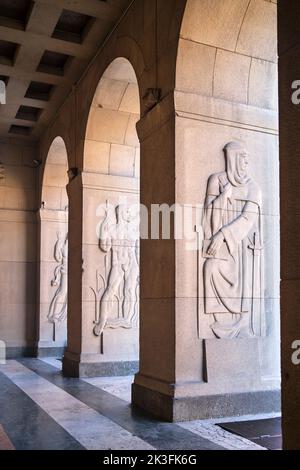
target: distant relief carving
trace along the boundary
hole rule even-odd
[[[254,180],[248,175],[249,156],[243,144],[238,142],[231,142],[224,147],[226,163],[226,171],[214,174],[209,177],[204,208],[203,227],[204,242],[203,247],[203,256],[205,260],[203,271],[204,283],[204,313],[212,316],[211,329],[217,338],[257,337],[265,335],[265,326],[263,302],[263,274],[262,261],[263,239],[261,215],[262,199],[261,190]]]
[[[139,308],[139,259],[138,230],[137,218],[132,214],[131,207],[126,205],[120,205],[115,208],[111,207],[107,207],[104,219],[100,228],[100,241],[99,245],[101,252],[105,254],[104,263],[105,264],[104,275],[97,271],[97,288],[93,290],[95,296],[96,308],[96,319],[93,332],[96,336],[100,336],[103,332],[105,328],[123,328],[130,329],[138,326]]]
[[[54,277],[50,284],[53,286],[57,286],[57,289],[51,302],[48,315],[48,319],[50,323],[57,324],[62,323],[66,319],[67,313],[67,286],[68,264],[68,234],[64,235],[58,232],[57,236],[57,240],[54,249],[54,257],[58,264],[55,269],[54,273]]]
[[[4,185],[5,183],[5,169],[3,163],[0,162],[0,185]]]

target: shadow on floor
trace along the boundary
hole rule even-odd
[[[228,423],[223,423],[219,424],[220,427],[232,433],[243,437],[257,444],[270,450],[282,450],[282,441],[281,418],[272,418],[268,419],[249,421],[234,422]]]

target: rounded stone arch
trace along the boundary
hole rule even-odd
[[[139,142],[136,129],[136,124],[140,118],[140,94],[138,80],[134,69],[129,60],[121,56],[112,60],[102,75],[96,88],[92,102],[87,123],[84,145],[83,166],[83,171],[92,171],[104,174],[119,176],[137,177],[139,169]]]
[[[68,172],[69,166],[68,157],[69,153],[64,139],[60,136],[56,136],[51,142],[48,147],[47,152],[45,152],[46,156],[42,163],[41,172],[40,207],[46,208],[50,208],[53,210],[64,210],[63,206],[67,199],[66,187],[68,183]],[[59,201],[59,190],[63,193],[60,197],[60,204]]]
[[[187,0],[182,22],[179,41],[176,75],[176,90],[200,95],[273,110],[277,110],[277,89],[276,85],[277,71],[277,51],[276,30],[277,8],[276,3],[258,0],[225,0],[221,2],[217,0]]]
[[[66,187],[68,183],[68,153],[64,139],[60,136],[56,136],[49,146],[41,171],[40,206],[38,221],[38,236],[39,240],[38,265],[39,298],[37,323],[38,327],[38,354],[42,356],[49,355],[62,356],[66,344],[67,334],[67,301],[68,289],[67,285],[68,267],[68,197]]]
[[[125,239],[121,258],[118,243],[115,238],[115,233],[136,228],[137,219],[133,212],[139,202],[139,176],[140,146],[135,125],[140,118],[140,97],[138,81],[134,68],[126,58],[118,57],[111,61],[99,80],[91,104],[84,141],[81,181],[82,187],[82,254],[83,264],[82,287],[82,308],[85,316],[83,337],[88,344],[89,351],[93,356],[94,369],[101,375],[113,357],[115,374],[120,372],[124,366],[128,372],[137,370],[139,347],[139,246],[138,227],[134,234],[134,241]],[[119,208],[125,213],[125,206],[129,216],[120,215]],[[73,234],[70,226],[70,245]],[[72,199],[69,207],[72,215]],[[108,239],[104,242],[103,233]],[[123,264],[118,264],[123,258]],[[126,271],[122,268],[126,264]],[[75,178],[74,185],[78,184]]]
[[[223,173],[226,169],[223,149],[229,142],[243,141],[250,156],[248,170],[250,175],[262,191],[262,221],[264,236],[264,262],[261,269],[261,275],[264,281],[261,322],[266,322],[267,337],[262,341],[258,340],[263,359],[260,371],[256,366],[254,357],[251,373],[263,381],[266,376],[272,377],[276,389],[280,366],[279,339],[279,308],[278,289],[280,276],[279,269],[279,192],[277,78],[277,4],[261,0],[187,0],[179,37],[174,98],[176,114],[176,149],[175,153],[176,167],[180,169],[176,175],[176,185],[179,203],[195,207],[205,203],[208,180],[211,175]],[[178,249],[178,257],[182,262],[182,269],[177,288],[178,297],[188,299],[182,303],[182,312],[188,311],[188,302],[198,297],[198,303],[189,311],[190,317],[184,316],[183,330],[189,322],[189,331],[195,332],[195,338],[187,349],[184,335],[178,337],[178,349],[186,352],[181,359],[183,369],[177,373],[180,380],[194,380],[201,368],[208,368],[207,373],[217,377],[221,370],[208,370],[214,351],[204,359],[199,356],[199,340],[216,339],[212,326],[214,320],[210,314],[206,314],[204,256],[197,262],[197,252]],[[228,368],[238,358],[238,346],[235,354],[228,358]],[[200,242],[196,238],[202,236],[202,227],[199,221],[199,233],[195,235],[195,243]]]
[[[140,105],[142,108],[142,98],[145,93],[145,88],[143,85],[143,75],[146,69],[143,53],[137,42],[133,39],[127,36],[120,36],[115,40],[110,42],[104,49],[100,55],[99,60],[97,55],[91,64],[87,72],[79,82],[76,92],[76,97],[78,112],[80,115],[80,124],[77,129],[77,140],[76,165],[79,169],[83,169],[84,146],[91,106],[98,86],[104,73],[115,60],[123,58],[129,62],[134,71],[138,85]]]

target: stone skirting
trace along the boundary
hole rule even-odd
[[[11,346],[7,346],[5,350],[6,354],[6,359],[14,359],[24,357],[34,357],[35,355],[35,348],[31,346],[17,346],[15,347]]]
[[[61,359],[63,357],[65,348],[63,347],[40,347],[36,349],[35,356],[38,358],[52,357],[59,358]]]
[[[238,393],[177,398],[155,391],[134,383],[132,386],[132,400],[133,406],[139,408],[158,418],[171,422],[176,422],[201,419],[223,418],[226,417],[246,415],[254,415],[280,412],[281,404],[280,390],[268,390]]]
[[[63,359],[63,374],[68,377],[81,378],[104,377],[121,376],[134,375],[138,371],[139,365],[139,361],[127,361],[105,362],[81,362],[75,359],[64,356]]]

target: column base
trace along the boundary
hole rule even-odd
[[[177,398],[145,387],[135,383],[132,383],[132,404],[137,407],[158,418],[170,422],[176,422],[216,418],[220,418],[247,415],[254,415],[280,412],[281,404],[280,390],[269,390],[222,394],[216,395],[198,396]]]
[[[25,357],[35,357],[35,348],[32,346],[9,346],[5,348],[6,355],[6,359],[15,359]]]
[[[34,352],[33,356],[39,358],[52,357],[61,359],[63,357],[65,349],[66,349],[66,343],[63,341],[56,341],[58,342],[41,340],[35,343]]]
[[[139,365],[138,361],[130,361],[90,362],[85,362],[75,357],[73,357],[66,352],[63,357],[63,375],[68,377],[79,378],[107,377],[118,376],[124,376],[133,375],[138,372]]]
[[[53,357],[61,359],[63,357],[65,349],[65,347],[38,347],[35,352],[35,356],[38,358]]]

